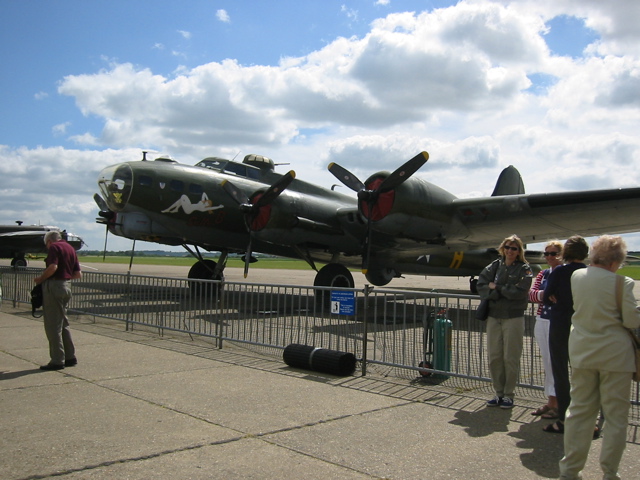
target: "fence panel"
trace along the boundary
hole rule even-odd
[[[353,353],[360,362],[363,375],[370,369],[380,374],[447,384],[455,388],[476,388],[478,381],[489,382],[484,324],[473,317],[479,301],[477,296],[366,287],[362,290],[304,286],[238,283],[91,272],[83,272],[83,278],[74,282],[70,311],[76,314],[122,321],[127,329],[141,327],[154,329],[161,335],[167,330],[212,338],[219,349],[228,341],[255,346],[272,355],[280,355],[286,346],[294,343]],[[519,387],[542,390],[544,382],[544,371],[538,347],[534,339],[535,305],[525,311],[525,339],[521,362]],[[0,267],[0,288],[5,302],[29,303],[34,278],[42,269]],[[352,294],[354,308],[347,313],[336,310],[331,297],[337,291]],[[632,423],[639,424],[639,386],[634,382],[632,394]]]

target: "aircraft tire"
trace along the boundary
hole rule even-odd
[[[224,280],[224,276],[221,274],[215,276],[213,272],[218,264],[215,261],[206,259],[196,262],[190,269],[188,275],[188,279],[201,280]],[[214,296],[214,292],[210,290],[212,285],[199,282],[189,282],[190,291],[192,295],[199,298],[203,298],[207,296]],[[218,291],[220,290],[220,284],[216,284]]]
[[[318,272],[314,280],[314,286],[318,286],[344,288],[354,288],[355,284],[352,273],[344,266],[336,263],[330,263],[321,268]],[[330,304],[330,290],[315,290],[316,305],[321,305],[327,308]]]
[[[27,260],[23,257],[19,258],[13,258],[11,261],[11,265],[14,269],[17,268],[23,268],[27,267]]]

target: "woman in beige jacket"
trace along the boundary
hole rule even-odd
[[[605,418],[605,429],[600,457],[600,463],[605,479],[619,479],[617,472],[626,444],[632,374],[635,370],[634,348],[627,330],[640,327],[640,315],[633,292],[634,281],[627,277],[620,277],[621,299],[619,303],[616,295],[617,271],[626,257],[627,249],[624,240],[618,236],[603,235],[594,242],[591,249],[591,267],[574,271],[571,280],[575,313],[572,317],[573,328],[569,340],[569,355],[572,368],[571,383],[571,400],[565,424],[564,450],[565,454],[560,463],[561,478],[578,479],[586,462],[592,438],[594,423],[601,407]]]

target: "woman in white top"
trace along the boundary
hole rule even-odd
[[[544,257],[549,267],[539,272],[529,293],[529,301],[533,303],[539,303],[534,330],[534,334],[539,347],[540,352],[543,363],[545,379],[544,386],[545,395],[547,396],[547,403],[530,414],[546,419],[554,419],[558,417],[558,405],[555,392],[554,381],[549,348],[550,310],[550,304],[543,303],[544,290],[549,276],[553,269],[562,264],[562,243],[557,240],[552,240],[545,245]]]

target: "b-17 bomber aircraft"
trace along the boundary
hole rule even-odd
[[[0,225],[0,258],[11,258],[11,265],[14,267],[26,267],[27,263],[26,254],[46,254],[47,250],[44,241],[44,235],[49,231],[59,231],[64,239],[73,246],[75,250],[79,250],[84,243],[82,239],[76,235],[69,233],[54,226],[28,225],[23,226],[21,221],[17,221],[15,225]]]
[[[298,179],[293,171],[279,175],[272,160],[258,155],[247,155],[242,163],[216,157],[205,158],[194,166],[181,164],[169,158],[146,159],[146,151],[142,160],[122,163],[102,169],[98,179],[100,193],[94,196],[100,209],[98,222],[106,224],[108,231],[119,236],[169,245],[181,245],[198,260],[188,273],[190,278],[221,279],[228,253],[245,254],[245,278],[254,252],[303,259],[317,272],[314,284],[318,286],[353,287],[354,281],[348,267],[360,267],[371,285],[382,286],[405,274],[463,276],[474,277],[498,255],[496,248],[506,236],[516,233],[526,244],[579,234],[586,236],[640,231],[640,188],[615,189],[526,195],[520,173],[512,165],[502,170],[491,197],[462,199],[414,175],[428,161],[428,153],[422,152],[393,171],[375,173],[363,182],[347,170],[332,162],[328,170],[357,195],[348,195]],[[202,259],[201,250],[221,252],[218,262]],[[529,255],[530,263],[544,263],[542,257]],[[315,263],[325,264],[319,271]]]

